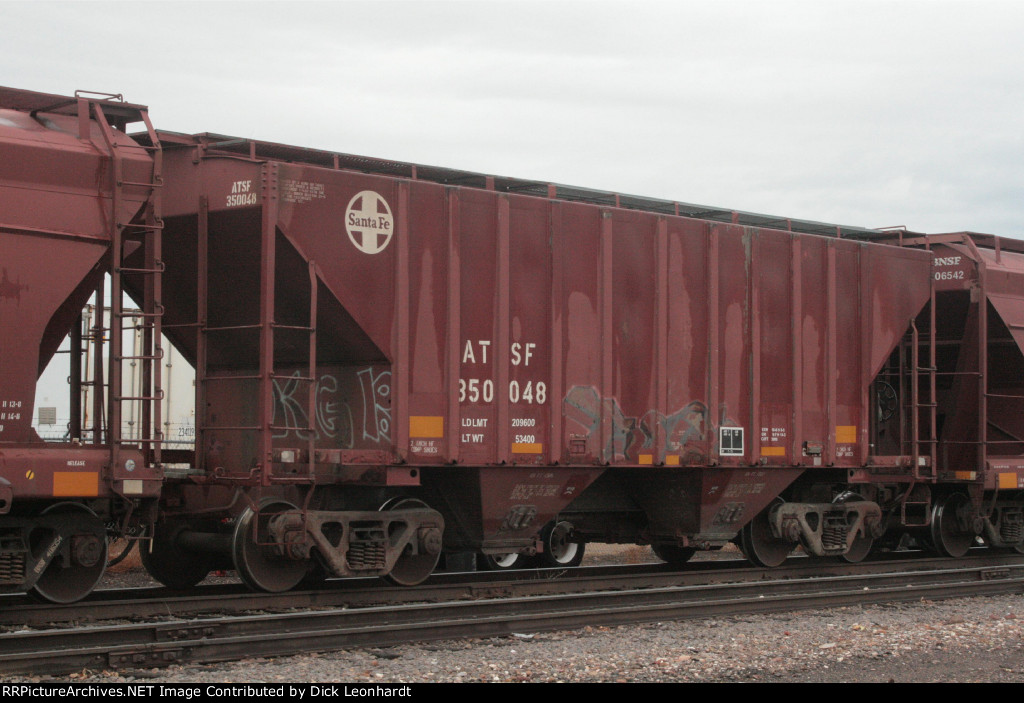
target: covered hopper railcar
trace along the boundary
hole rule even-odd
[[[159,378],[154,340],[159,338],[157,251],[159,228],[159,144],[152,132],[145,148],[125,134],[126,125],[139,123],[151,130],[145,107],[124,103],[119,96],[84,94],[72,98],[0,88],[0,401],[0,588],[31,590],[49,600],[69,603],[87,594],[105,571],[107,536],[137,535],[154,520],[163,477],[158,436],[150,434],[128,441],[120,433],[120,416],[127,402],[143,405],[149,426],[159,426]],[[65,444],[45,444],[33,428],[36,381],[70,331],[74,334],[70,381],[73,415]],[[136,354],[120,349],[125,316],[121,303],[122,286],[134,286],[145,305],[140,320],[149,347]],[[121,391],[122,365],[138,363],[149,382],[142,398]],[[105,320],[101,314],[82,335],[81,312],[92,295],[104,301],[106,284],[114,302]],[[123,265],[124,256],[137,252],[141,265],[132,271]],[[92,390],[90,407],[83,408],[79,402],[86,390]],[[80,375],[88,352],[91,382]]]
[[[50,336],[18,343],[53,350],[109,270],[113,292],[129,291],[148,317],[152,341],[146,354],[148,427],[159,427],[160,359],[163,334],[196,369],[195,451],[162,450],[158,431],[131,445],[111,429],[123,394],[113,386],[119,369],[108,368],[107,423],[78,439],[96,446],[96,495],[29,494],[16,483],[7,499],[12,518],[81,512],[143,526],[143,562],[157,579],[176,588],[193,585],[214,568],[234,568],[252,587],[278,592],[322,575],[383,575],[400,584],[417,584],[433,571],[442,552],[483,554],[492,566],[515,564],[530,555],[551,564],[575,564],[586,541],[645,543],[671,563],[734,541],[760,566],[778,565],[793,549],[855,561],[908,532],[947,555],[960,556],[981,538],[994,547],[1020,549],[1024,535],[1024,428],[1020,428],[1024,247],[973,233],[937,236],[839,227],[331,153],[210,134],[186,135],[148,130],[120,149],[92,147],[101,174],[124,168],[111,153],[138,152],[141,174],[94,183],[91,208],[135,202],[135,209],[108,222],[93,258],[54,309],[21,313]],[[66,463],[83,449],[0,435],[0,460],[9,468],[22,445]],[[19,253],[45,226],[4,220],[1,245]],[[77,125],[103,125],[104,111],[77,103]],[[80,481],[90,470],[63,463],[48,481]],[[38,290],[23,260],[4,277]],[[110,365],[124,360],[111,322]],[[54,560],[51,569],[75,567],[71,558]],[[134,481],[124,482],[129,451]],[[33,217],[8,201],[5,211]]]

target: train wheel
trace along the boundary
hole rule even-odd
[[[849,563],[858,563],[864,560],[872,551],[874,544],[874,538],[865,532],[857,536],[848,551],[840,556],[841,559]],[[854,493],[847,493],[840,496],[835,502],[840,503],[847,502],[862,501],[863,497]]]
[[[933,508],[930,532],[932,546],[942,555],[949,557],[958,558],[965,555],[976,540],[976,535],[971,531],[962,527],[958,518],[957,514],[969,509],[970,503],[968,496],[962,493],[952,493],[940,500]]]
[[[794,545],[788,541],[778,538],[773,535],[769,521],[769,514],[774,504],[772,504],[741,529],[740,534],[740,547],[747,559],[757,566],[770,568],[781,565],[787,558]]]
[[[171,589],[182,590],[190,588],[201,582],[212,569],[212,556],[183,550],[177,544],[178,535],[189,528],[184,521],[168,521],[156,524],[152,539],[142,543],[139,547],[142,564],[148,573],[157,581]]]
[[[413,554],[411,545],[406,545],[405,549],[390,572],[383,577],[396,585],[407,586],[417,585],[427,579],[435,569],[440,558],[440,550],[435,555],[420,548],[419,553]],[[390,500],[381,507],[381,511],[395,511],[405,509],[423,509],[429,507],[422,501],[410,498],[399,498]]]
[[[43,515],[60,515],[64,519],[59,534],[65,539],[60,550],[36,582],[31,591],[33,595],[53,603],[70,603],[80,600],[90,593],[98,583],[105,572],[107,556],[106,531],[104,524],[93,511],[79,504],[67,503],[51,506],[44,511]],[[39,530],[45,536],[32,549],[47,549],[57,537],[52,530]]]
[[[849,563],[858,563],[864,560],[870,554],[873,547],[874,541],[871,537],[863,535],[859,535],[854,541],[849,550],[840,556],[841,559]]]
[[[495,571],[519,569],[528,568],[529,558],[519,553],[497,554],[486,554],[480,553],[478,560],[478,565],[480,569]]]
[[[540,535],[544,549],[537,557],[538,565],[544,568],[573,567],[579,566],[584,556],[585,547],[583,543],[568,541],[573,528],[572,524],[564,521],[557,522],[552,521],[543,528]]]
[[[258,511],[246,507],[237,521],[232,540],[232,554],[235,567],[242,580],[252,589],[270,592],[285,592],[297,586],[306,576],[310,568],[309,560],[296,560],[287,558],[278,554],[269,531],[270,521],[278,514],[297,508],[286,501],[270,500],[260,505]]]
[[[655,555],[662,560],[673,566],[682,566],[694,556],[697,550],[691,547],[682,547],[672,544],[653,544],[652,549]]]

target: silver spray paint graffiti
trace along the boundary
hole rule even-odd
[[[273,436],[277,439],[292,437],[307,441],[312,437],[323,445],[344,449],[390,442],[391,413],[390,406],[390,391],[391,371],[370,367],[359,369],[344,369],[339,372],[321,375],[317,381],[314,404],[315,421],[311,426],[308,414],[308,384],[300,371],[295,371],[289,378],[273,380],[274,412],[272,423],[279,428]]]
[[[391,371],[382,371],[376,374],[371,366],[359,372],[358,375],[362,391],[363,411],[363,438],[375,442],[390,442],[391,411],[389,406],[384,404],[389,401],[390,393]]]
[[[599,452],[602,461],[637,460],[638,453],[654,450],[657,427],[666,439],[666,451],[683,453],[683,463],[698,463],[703,461],[706,449],[694,445],[707,439],[709,430],[707,405],[700,401],[693,401],[667,415],[651,408],[639,417],[626,416],[615,398],[602,398],[593,386],[573,386],[562,400],[566,419],[582,428],[590,451]],[[601,437],[602,418],[608,418],[610,428],[601,447],[592,446],[595,439]],[[724,406],[720,424],[731,425],[735,423],[728,419]],[[711,433],[713,440],[717,433]]]

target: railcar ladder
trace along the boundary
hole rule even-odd
[[[113,465],[120,465],[120,452],[125,445],[140,445],[146,452],[147,462],[160,466],[164,434],[162,428],[162,361],[164,357],[162,342],[162,273],[164,269],[162,258],[162,151],[160,142],[145,109],[132,109],[130,117],[123,117],[124,105],[113,103],[122,114],[121,123],[144,122],[152,146],[144,147],[151,155],[153,167],[151,181],[131,182],[125,180],[123,159],[115,139],[115,129],[103,108],[111,102],[93,99],[88,101],[103,137],[112,162],[111,216],[109,226],[111,246],[110,272],[111,280],[108,423]],[[148,195],[141,221],[118,222],[119,207],[124,186],[146,188]],[[141,310],[125,311],[123,304],[123,278],[125,274],[140,277],[143,299]],[[137,437],[125,439],[122,430],[123,404],[137,401],[141,406],[141,426]],[[137,318],[143,337],[140,353],[124,354],[122,349],[125,318]],[[143,364],[138,395],[123,395],[122,363],[126,360]],[[125,236],[130,233],[141,235],[144,263],[138,268],[125,267]],[[102,299],[97,307],[102,310]]]
[[[261,249],[259,318],[255,323],[224,325],[209,325],[209,204],[206,196],[201,196],[197,223],[197,321],[180,326],[196,328],[196,467],[204,472],[209,470],[203,448],[209,445],[208,432],[248,433],[254,437],[259,456],[256,468],[242,473],[228,471],[220,474],[220,478],[255,484],[288,483],[313,483],[317,433],[316,405],[317,387],[316,325],[318,306],[318,276],[314,260],[307,262],[309,289],[308,325],[290,325],[277,322],[274,317],[276,240],[276,219],[264,211],[261,232]],[[258,383],[257,423],[253,425],[217,425],[209,423],[207,398],[210,382],[231,383],[254,382]],[[256,329],[259,335],[258,347],[259,367],[256,374],[210,373],[208,366],[209,350],[220,334]],[[279,331],[308,335],[308,376],[285,375],[278,372],[275,356],[275,336]],[[306,453],[305,471],[286,476],[272,476],[273,438],[282,433],[295,432],[305,445]],[[302,426],[284,423],[275,411],[279,382],[307,384],[305,408],[306,423]],[[271,205],[264,204],[264,208],[273,207],[274,198],[270,196]]]
[[[937,475],[936,465],[937,453],[937,393],[934,324],[934,290],[932,296],[931,315],[932,321],[928,334],[928,365],[922,367],[920,357],[920,335],[915,322],[911,323],[912,330],[911,353],[911,400],[910,404],[913,442],[912,447],[913,477],[915,481],[934,481]],[[927,403],[921,397],[922,379],[927,388]],[[925,415],[926,434],[922,435],[922,415]]]
[[[924,490],[924,485],[935,482],[937,475],[936,461],[938,444],[937,431],[937,374],[935,340],[935,294],[933,289],[931,295],[929,328],[927,332],[928,346],[927,366],[922,366],[920,357],[921,337],[916,321],[912,321],[908,341],[904,338],[901,366],[909,365],[909,402],[903,406],[910,413],[909,446],[911,461],[910,481],[899,500],[900,517],[902,524],[910,526],[926,526],[930,524],[931,504],[931,490]],[[922,397],[922,383],[926,388],[926,402]],[[908,347],[910,359],[906,359]],[[926,427],[922,428],[922,419]]]
[[[107,330],[103,326],[103,305],[87,305],[71,335],[72,373],[71,384],[73,392],[71,409],[72,418],[68,433],[73,441],[80,441],[84,435],[91,435],[93,444],[102,444],[105,419],[105,388],[102,362],[104,341]],[[104,297],[105,283],[102,277],[95,292],[96,299],[102,301]],[[83,381],[83,352],[84,356],[85,377]],[[92,397],[87,396],[91,389]]]

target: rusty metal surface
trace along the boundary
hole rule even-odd
[[[805,469],[864,466],[869,458],[869,390],[873,378],[930,294],[931,255],[908,249],[627,209],[620,200],[565,201],[549,188],[533,196],[499,191],[486,178],[478,188],[418,179],[413,171],[363,173],[307,152],[301,163],[284,163],[289,148],[205,135],[166,135],[166,163],[168,328],[189,357],[198,359],[205,412],[197,417],[201,466],[219,469],[223,479],[268,486],[281,481],[331,483],[330,452],[348,451],[349,462],[419,466],[421,486],[465,506],[460,523],[482,525],[484,540],[521,544],[589,487],[604,467],[663,468],[703,487],[697,526],[705,537],[728,538]],[[296,457],[293,467],[274,460],[283,450]],[[461,472],[451,466],[494,467]]]
[[[39,441],[30,427],[34,409],[35,379],[46,366],[101,280],[115,229],[130,223],[150,197],[153,162],[147,150],[119,130],[112,131],[93,117],[104,102],[112,122],[123,123],[125,115],[145,108],[100,98],[64,98],[3,88],[0,92],[0,320],[0,355],[5,361],[0,367],[0,443],[22,443]],[[119,164],[118,183],[113,180],[111,151],[117,151]],[[24,469],[15,474],[21,480]]]
[[[103,534],[140,534],[142,522],[151,521],[163,486],[158,437],[151,428],[160,424],[159,408],[152,414],[150,405],[161,400],[159,350],[159,236],[159,147],[144,107],[123,102],[122,96],[92,93],[61,97],[2,88],[0,94],[0,456],[3,487],[0,491],[0,529],[3,533],[4,590],[32,588],[44,598],[60,602],[75,601],[88,593],[103,572]],[[70,422],[65,444],[45,444],[34,430],[36,382],[72,329],[70,404],[80,414],[83,389],[91,391],[90,426],[84,428],[80,415]],[[123,352],[123,291],[132,288],[141,302],[149,352]],[[121,411],[124,403],[140,403],[145,429],[130,443],[122,440]],[[140,364],[145,398],[121,392],[122,362]],[[126,125],[141,122],[149,129],[150,146],[141,145],[125,134]],[[83,330],[83,309],[92,295],[97,310],[91,330]],[[124,257],[139,250],[147,268],[124,267]],[[106,278],[109,273],[110,313],[104,316]],[[91,380],[84,381],[81,370],[91,365]],[[86,347],[93,356],[91,364],[83,364]]]
[[[937,470],[942,479],[983,486],[987,490],[1003,491],[1004,500],[1020,500],[1013,492],[1024,488],[1024,348],[1024,255],[1019,242],[971,232],[906,238],[905,246],[927,249],[933,253],[933,284],[936,292],[931,323],[921,320],[924,329],[933,330],[934,342],[929,351],[934,354],[937,383],[934,399],[924,398],[925,403],[933,403],[942,426],[936,437]],[[974,492],[975,502],[980,506],[980,492]]]
[[[851,463],[866,456],[863,389],[928,295],[928,257],[917,252],[585,205],[280,163],[265,166],[209,156],[196,167],[189,151],[177,151],[170,163],[168,210],[185,215],[195,212],[194,203],[180,196],[202,177],[212,216],[235,233],[210,264],[210,270],[254,273],[231,279],[241,290],[210,291],[211,317],[256,325],[246,301],[261,298],[259,286],[277,283],[276,324],[307,324],[308,297],[293,285],[304,260],[312,261],[331,300],[323,306],[317,359],[329,378],[318,380],[334,408],[348,402],[344,417],[336,418],[343,441],[375,443],[413,463],[703,465],[800,465],[804,441],[827,444],[821,465]],[[256,212],[244,212],[259,178],[279,184],[266,194],[278,213],[274,268],[259,276],[259,243]],[[309,421],[285,372],[275,391],[282,416],[291,409],[294,435]],[[241,328],[221,348],[249,356],[235,365],[255,367],[256,347]],[[721,426],[743,428],[743,449],[723,455],[717,431]],[[259,393],[253,388],[225,397],[226,413]],[[278,343],[274,359],[282,366],[301,364],[306,354],[287,355]],[[382,374],[390,380],[389,396],[376,396]],[[379,230],[352,228],[355,222],[373,222]],[[329,367],[331,354],[351,368]],[[183,298],[194,287],[176,279]],[[237,464],[250,465],[254,456],[238,455]],[[800,278],[789,275],[798,261]]]
[[[767,214],[746,212],[725,208],[603,191],[583,187],[464,171],[455,168],[399,162],[375,157],[340,153],[209,133],[191,135],[161,131],[162,138],[181,147],[198,146],[199,151],[244,158],[309,164],[322,167],[432,182],[452,186],[475,188],[579,202],[756,227],[777,229],[821,236],[868,240],[889,241],[895,239],[891,231],[819,222]],[[134,135],[144,140],[146,135]]]

